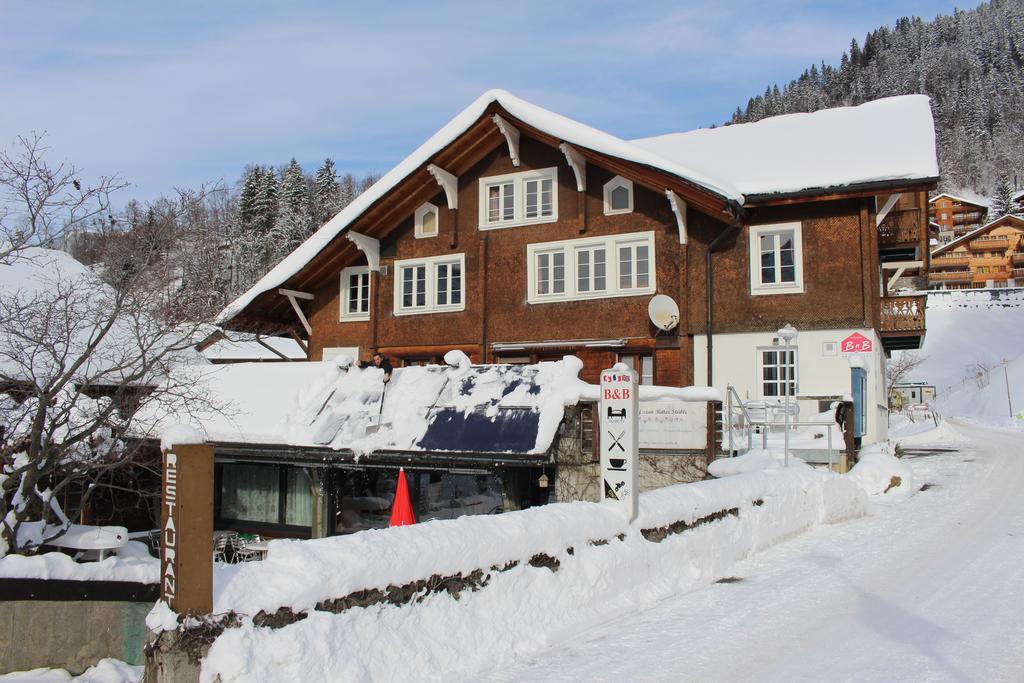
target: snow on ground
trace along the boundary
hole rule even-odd
[[[923,360],[907,379],[933,384],[937,388],[936,407],[943,415],[963,417],[979,423],[1024,429],[1024,417],[1010,419],[1007,385],[1008,380],[1015,414],[1024,415],[1024,346],[1021,342],[1021,335],[1024,330],[1024,289],[1010,290],[973,290],[930,293],[928,297],[927,320],[928,331],[923,348],[917,353]],[[991,369],[979,383],[977,377],[979,366]],[[1010,361],[1005,373],[1000,364],[1005,360]]]
[[[248,614],[285,605],[305,610],[324,599],[343,597],[354,590],[400,585],[436,574],[443,576],[520,562],[505,571],[489,571],[488,583],[476,592],[463,592],[458,598],[435,592],[416,604],[349,609],[339,614],[310,610],[308,618],[276,630],[253,625],[249,617],[217,638],[203,664],[202,680],[241,681],[347,680],[446,679],[468,677],[540,651],[553,642],[719,579],[741,558],[814,526],[863,515],[867,498],[852,482],[840,476],[804,467],[753,473],[654,490],[640,496],[640,517],[630,526],[616,510],[597,503],[556,504],[495,516],[476,516],[318,540],[270,542],[267,560],[217,572],[214,613],[231,609]],[[655,542],[644,537],[639,530],[664,528],[681,521],[693,527]],[[545,553],[560,561],[558,572],[526,563],[535,553]]]
[[[957,422],[901,440],[922,491],[899,505],[873,505],[869,516],[838,525],[818,528],[729,567],[734,582],[720,583],[626,611],[615,621],[589,629],[568,629],[563,638],[509,668],[500,663],[475,680],[611,681],[634,680],[669,681],[1024,681],[1024,504],[1024,435]],[[913,449],[949,449],[926,455]]]
[[[74,676],[63,669],[53,669],[43,668],[20,672],[13,672],[0,676],[0,683],[63,683],[73,681],[79,683],[136,683],[143,680],[144,666],[133,666],[117,659],[105,658],[78,676]]]

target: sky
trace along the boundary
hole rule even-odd
[[[660,2],[522,0],[518,2],[283,2],[239,1],[151,3],[83,0],[72,3],[0,0],[0,145],[8,148],[17,135],[44,131],[52,160],[72,162],[86,179],[113,174],[132,184],[122,195],[142,199],[214,182],[235,183],[247,163],[282,165],[294,156],[311,173],[329,156],[341,172],[385,172],[487,89],[499,87],[547,108],[627,139],[723,123],[751,96],[796,77],[813,62],[835,64],[852,39],[901,17],[950,14],[956,5],[948,0],[744,1],[683,0]]]

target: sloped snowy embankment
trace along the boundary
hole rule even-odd
[[[279,629],[255,626],[250,616],[218,637],[203,664],[202,681],[353,680],[439,679],[470,675],[509,659],[534,653],[590,626],[652,605],[670,595],[695,588],[727,575],[733,562],[811,527],[864,515],[867,497],[853,482],[829,473],[802,468],[753,473],[656,490],[642,495],[640,517],[630,526],[616,510],[594,503],[556,504],[493,517],[476,516],[310,541],[273,541],[266,561],[225,568],[217,573],[214,612],[234,611],[249,615],[288,606],[309,616]],[[351,607],[337,613],[315,610],[317,602],[345,597],[359,591],[405,585],[436,575],[468,577],[477,569],[478,591],[463,590],[456,598],[446,592],[421,591],[421,600],[395,606],[383,601],[368,607]],[[557,560],[555,571],[550,560],[530,564],[541,553]]]

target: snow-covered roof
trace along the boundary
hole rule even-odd
[[[979,206],[985,208],[990,207],[991,200],[990,199],[966,190],[962,190],[957,194],[943,192],[930,199],[928,203],[933,203],[943,197],[959,202]]]
[[[727,179],[746,196],[790,193],[887,181],[933,179],[939,175],[935,144],[934,124],[927,95],[908,95],[877,100],[860,105],[778,116],[755,122],[633,140],[633,144],[680,163],[684,163],[709,175]]]
[[[577,378],[583,362],[573,356],[534,365],[471,365],[465,355],[454,350],[446,356],[447,366],[416,366],[396,369],[385,389],[381,369],[346,366],[345,359],[321,362],[289,363],[244,363],[180,369],[176,381],[188,380],[222,410],[187,416],[172,406],[147,405],[136,419],[158,430],[183,421],[201,426],[210,441],[335,449],[361,454],[384,451],[410,451],[539,454],[546,452],[564,415],[564,406],[598,399],[598,388]],[[641,397],[699,401],[719,399],[717,390],[697,387],[641,387]]]
[[[934,256],[944,252],[958,245],[966,243],[971,239],[995,227],[999,224],[1010,221],[1016,221],[1024,224],[1024,218],[1009,214],[1000,217],[943,245],[930,254]]]
[[[362,214],[470,128],[494,102],[522,122],[570,144],[656,169],[743,205],[745,193],[760,194],[786,193],[888,180],[923,180],[938,177],[934,127],[927,96],[916,95],[888,98],[853,107],[775,117],[758,122],[628,141],[549,111],[502,90],[488,90],[329,221],[219,314],[218,323],[228,322],[262,294],[281,286],[296,274]]]
[[[227,336],[216,341],[202,349],[203,356],[212,362],[277,361],[283,360],[280,356],[262,344],[270,346],[288,359],[302,361],[306,360],[307,356],[304,350],[294,339],[269,336],[260,336],[261,345],[256,339],[256,335],[247,333],[230,332]]]

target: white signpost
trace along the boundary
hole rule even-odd
[[[638,466],[638,423],[638,395],[636,374],[626,366],[620,364],[615,367],[602,371],[600,385],[601,391],[600,408],[600,468],[602,501],[620,506],[630,521],[636,518],[638,511]]]

